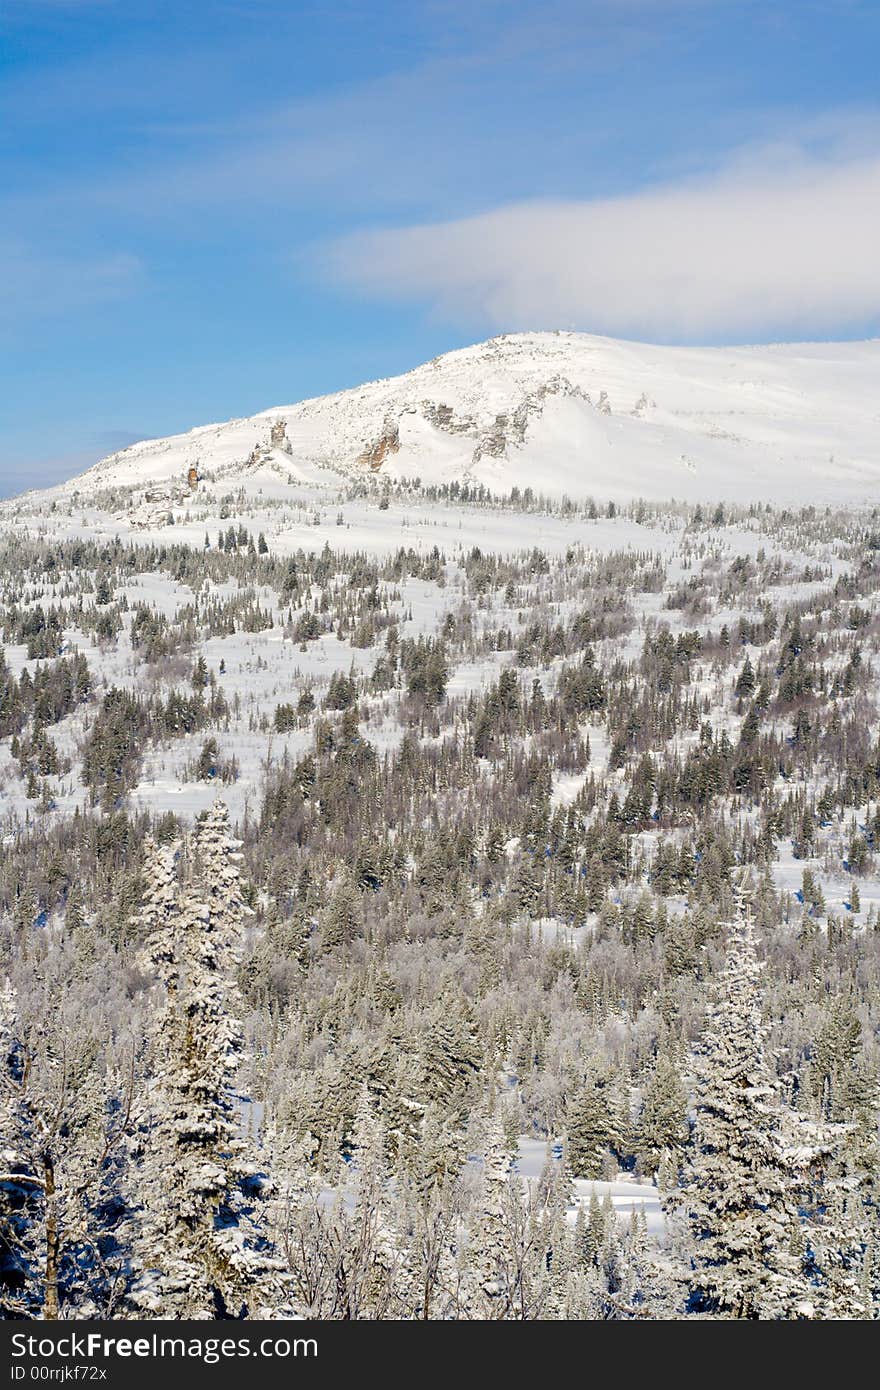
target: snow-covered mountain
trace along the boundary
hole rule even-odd
[[[360,474],[422,479],[422,484],[469,480],[506,494],[514,486],[557,497],[610,499],[767,500],[781,504],[874,502],[880,489],[880,341],[734,348],[673,348],[623,342],[574,332],[510,334],[442,356],[398,377],[127,448],[102,460],[75,482],[80,492],[143,484],[147,488],[183,482],[192,468],[234,481],[284,481],[330,483]]]

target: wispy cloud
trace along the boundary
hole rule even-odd
[[[369,231],[342,238],[317,257],[322,270],[338,282],[371,295],[422,302],[434,312],[462,321],[506,328],[572,326],[610,334],[684,339],[824,333],[860,327],[880,316],[880,143],[867,151],[864,124],[858,136],[817,157],[788,142],[745,152],[712,177],[669,184],[609,199],[522,202],[463,219],[395,229]]]
[[[141,282],[143,269],[140,259],[126,252],[116,252],[97,257],[78,257],[50,252],[43,253],[16,242],[0,242],[0,331],[15,327],[23,317],[30,319],[64,314],[104,301],[117,299],[133,292]]]
[[[356,62],[317,86],[304,78],[294,57],[286,81],[271,72],[256,84],[242,83],[240,73],[256,60],[245,39],[245,51],[210,33],[160,51],[105,51],[6,79],[0,111],[11,124],[27,109],[29,136],[44,125],[56,135],[106,121],[101,156],[82,169],[49,153],[0,195],[8,217],[29,220],[59,215],[87,224],[92,217],[143,216],[149,226],[185,221],[193,210],[222,206],[236,222],[247,218],[254,207],[296,207],[345,215],[364,209],[426,217],[443,207],[458,212],[475,209],[486,196],[559,190],[591,167],[595,178],[618,128],[628,123],[583,118],[583,97],[613,69],[624,92],[638,61],[662,70],[661,56],[676,45],[667,21],[672,12],[726,8],[737,0],[549,0],[538,8],[528,0],[487,0],[468,8],[448,0],[406,8],[405,27],[414,31],[411,44],[399,53],[386,33],[370,64]],[[691,74],[691,94],[702,79]],[[366,10],[354,16],[362,27]]]

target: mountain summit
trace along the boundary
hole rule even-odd
[[[163,484],[208,473],[247,485],[269,470],[275,479],[329,484],[358,475],[418,479],[424,484],[474,481],[502,494],[516,487],[552,496],[705,500],[767,500],[779,503],[861,503],[875,499],[880,479],[878,388],[880,384],[880,341],[747,347],[683,348],[631,343],[566,331],[507,335],[442,355],[404,375],[127,448],[102,460],[75,482],[79,491]]]

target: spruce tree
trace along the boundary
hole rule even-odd
[[[758,964],[750,920],[746,918],[732,936],[703,1035],[697,1066],[694,1131],[686,1152],[682,1188],[676,1199],[682,1203],[692,1235],[692,1303],[698,1310],[731,1318],[776,1318],[790,1316],[802,1290],[796,1246],[798,1173],[797,1158],[790,1144],[790,1128],[765,1047],[767,1030],[762,1014]]]
[[[687,1096],[676,1062],[669,1055],[659,1054],[655,1069],[645,1090],[642,1107],[636,1127],[635,1151],[642,1171],[648,1176],[656,1173],[664,1156],[674,1162],[688,1136],[687,1115]]]
[[[154,928],[145,946],[165,986],[165,1004],[157,1029],[150,1118],[136,1189],[144,1210],[136,1257],[140,1272],[133,1295],[136,1306],[151,1315],[204,1318],[264,1315],[267,1308],[284,1306],[282,1269],[259,1225],[260,1182],[242,1142],[233,1086],[241,1047],[241,1027],[235,1014],[236,992],[233,974],[240,950],[245,910],[240,889],[237,847],[230,834],[226,806],[218,802],[198,825],[190,845],[190,876],[173,907],[169,902],[169,857],[152,850],[142,918]]]
[[[615,1140],[617,1127],[610,1096],[610,1088],[601,1078],[591,1078],[573,1097],[567,1112],[566,1159],[573,1177],[594,1179],[602,1177],[610,1147]]]

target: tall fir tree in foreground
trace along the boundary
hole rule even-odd
[[[697,1070],[694,1131],[686,1153],[681,1191],[679,1195],[692,1237],[691,1305],[698,1311],[731,1318],[776,1318],[793,1316],[803,1289],[797,1247],[799,1164],[775,1076],[765,1051],[766,1029],[762,1013],[759,972],[750,918],[746,915],[733,934],[704,1031]]]
[[[179,895],[172,891],[173,867],[169,852],[151,847],[147,859],[141,924],[147,929],[146,952],[163,986],[166,1000],[157,1030],[151,1112],[137,1187],[143,1210],[142,1230],[134,1253],[139,1272],[133,1295],[138,1308],[147,1315],[182,1318],[235,1318],[276,1314],[285,1307],[281,1265],[259,1228],[260,1178],[244,1151],[233,1088],[241,1047],[241,1026],[235,1014],[236,993],[234,972],[242,941],[246,910],[240,891],[237,844],[231,837],[226,806],[218,802],[198,824],[188,846],[185,880]]]
[[[519,1186],[511,1178],[510,1146],[500,1116],[496,1114],[486,1117],[479,1190],[469,1227],[465,1261],[465,1316],[478,1319],[502,1319],[508,1317],[514,1293],[511,1263],[511,1233],[520,1227],[524,1213]]]

